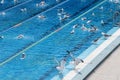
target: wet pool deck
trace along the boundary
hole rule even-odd
[[[120,44],[119,47],[106,59],[103,63],[102,62],[100,66],[95,69],[92,73],[93,74],[91,74],[84,80],[120,80]]]

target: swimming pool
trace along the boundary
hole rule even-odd
[[[61,25],[65,23],[67,22],[67,19],[66,22],[64,20],[64,23],[63,22],[61,23],[58,18],[57,16],[56,9],[59,9],[59,7],[63,7],[63,9],[65,5],[66,6],[71,5],[67,3],[71,3],[73,5],[73,2],[69,1],[70,2],[67,2],[63,5],[57,6],[51,10],[51,8],[49,11],[49,9],[46,11],[42,13],[43,14],[47,16],[48,17],[44,20],[39,19],[38,16],[41,15],[41,13],[31,19],[28,20],[30,21],[24,21],[24,23],[18,23],[20,24],[14,27],[10,28],[9,28],[6,30],[1,32],[1,35],[6,35],[7,39],[2,40],[3,42],[1,44],[1,48],[4,47],[1,52],[3,52],[7,51],[7,53],[4,53],[8,55],[3,55],[0,57],[4,59],[0,59],[4,61],[5,59],[3,58],[7,58],[13,55],[17,52],[18,52],[22,49],[23,49],[29,45],[39,40],[45,36],[49,34],[60,27]],[[25,41],[20,40],[16,40],[16,36],[20,35],[18,34],[26,34],[26,38],[22,40],[24,40]],[[73,15],[77,12],[79,11],[77,10],[81,10],[81,6],[78,6],[78,8],[74,9],[76,11],[70,13],[70,12],[68,13],[72,16],[76,16],[77,15]],[[19,47],[15,47],[14,45],[18,43],[19,41]],[[65,7],[67,8],[64,9],[68,8],[67,9],[66,11],[66,13],[68,9],[69,10],[73,9],[73,7],[69,8]],[[14,21],[10,21],[10,23],[12,22],[16,22]],[[6,26],[2,27],[0,28],[5,28]],[[74,2],[75,5],[77,3],[75,2]],[[36,34],[37,33],[39,34]],[[11,35],[12,34],[14,35]]]
[[[0,48],[3,50],[0,50],[0,60],[1,64],[0,71],[0,78],[4,80],[22,80],[20,79],[27,80],[51,80],[53,76],[54,76],[59,73],[58,72],[55,68],[57,64],[54,60],[55,56],[59,61],[64,58],[68,59],[68,61],[71,60],[69,56],[66,52],[66,50],[68,50],[75,54],[74,55],[74,56],[78,56],[79,55],[91,45],[93,44],[90,42],[97,38],[102,36],[100,32],[107,32],[113,28],[113,21],[112,17],[118,5],[110,3],[111,2],[106,2],[94,9],[87,14],[82,13],[82,8],[89,10],[89,8],[84,8],[87,6],[89,7],[94,5],[95,6],[97,4],[90,5],[90,3],[95,3],[99,4],[98,1],[90,0],[90,2],[89,3],[81,1],[81,5],[79,4],[79,0],[73,0],[75,1],[67,0],[61,0],[64,1],[60,3],[53,6],[49,8],[47,8],[41,12],[38,11],[38,15],[34,15],[34,13],[30,13],[27,17],[27,13],[23,14],[19,11],[17,16],[21,14],[25,17],[19,16],[21,18],[10,20],[8,18],[8,24],[1,22],[5,27],[0,27],[1,31],[0,35],[4,35],[5,37],[4,39],[0,40]],[[70,18],[69,18],[62,22],[60,22],[56,12],[58,8],[64,8],[66,12],[70,14]],[[89,28],[93,26],[90,25],[96,25],[99,30],[94,32],[82,31],[80,25],[81,27],[83,23]],[[70,34],[73,25],[78,24],[78,22],[80,26],[77,28],[76,29],[74,34]],[[15,39],[20,34],[24,34],[25,38],[20,40]],[[21,56],[20,54],[22,53],[24,52],[26,53],[26,57],[24,60],[20,60]],[[13,8],[7,13],[11,12],[18,11],[16,10],[22,8],[18,6],[18,7]],[[43,20],[39,19],[38,16],[42,14],[46,16],[47,17]],[[101,20],[105,20],[106,25],[101,25],[100,22]],[[10,18],[14,15],[10,14],[12,15],[6,13],[6,15]],[[24,7],[29,7],[31,6],[27,6],[35,2],[34,1],[30,3],[25,4],[29,4]],[[82,16],[87,18],[87,20],[81,20]],[[92,20],[89,25],[85,21],[90,21],[88,20]],[[81,56],[82,60],[83,59],[88,56]],[[79,17],[80,14],[84,14],[85,15],[83,15]],[[16,26],[15,26],[16,24],[20,24]],[[33,16],[31,19],[31,15]],[[4,19],[6,19],[3,15]],[[15,22],[14,24],[11,22]],[[5,77],[2,75],[6,75]],[[110,8],[107,7],[110,6]],[[10,28],[11,25],[12,28]],[[53,1],[48,1],[51,2]],[[110,13],[111,10],[111,15]]]
[[[55,1],[55,0],[50,1],[48,0],[47,1],[46,5],[42,7],[40,6],[36,6],[36,4],[40,3],[41,0],[33,1],[35,0],[31,1],[33,0],[29,1],[26,2],[26,3],[16,6],[12,8],[11,8],[1,11],[1,13],[4,12],[5,14],[6,15],[1,17],[1,23],[0,21],[1,26],[3,26],[5,27],[1,27],[0,30],[0,31],[4,31],[3,32],[9,29],[10,28],[14,27],[20,24],[20,23],[24,23],[24,21],[26,21],[32,18],[36,15],[39,14],[44,11],[57,5],[58,3],[56,2]],[[29,10],[27,12],[23,12],[20,10],[24,9]],[[61,0],[59,3],[60,3],[64,2],[65,4],[66,0]],[[50,5],[47,5],[48,4]],[[7,23],[9,24],[6,24]]]

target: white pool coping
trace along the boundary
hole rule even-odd
[[[84,59],[84,63],[80,63],[76,68],[81,74],[77,74],[79,73],[74,70],[72,70],[62,79],[65,80],[82,80],[96,67],[106,56],[110,54],[110,52],[120,44],[120,29],[119,29],[114,33],[113,34],[113,35],[106,40],[97,48],[87,57]]]

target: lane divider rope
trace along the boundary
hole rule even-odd
[[[52,33],[48,35],[36,42],[26,48],[21,51],[17,53],[13,56],[4,61],[0,63],[0,67],[1,66],[6,63],[10,61],[22,53],[34,46],[46,39],[56,33],[56,31],[52,32]],[[88,13],[93,10],[107,1],[108,0],[105,0],[103,1],[97,5],[85,12],[76,18],[72,20],[60,28],[62,29],[66,27],[70,24],[78,19]]]

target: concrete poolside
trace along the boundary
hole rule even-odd
[[[113,52],[112,53],[110,56],[97,67],[85,80],[120,80],[120,44],[119,47]]]

